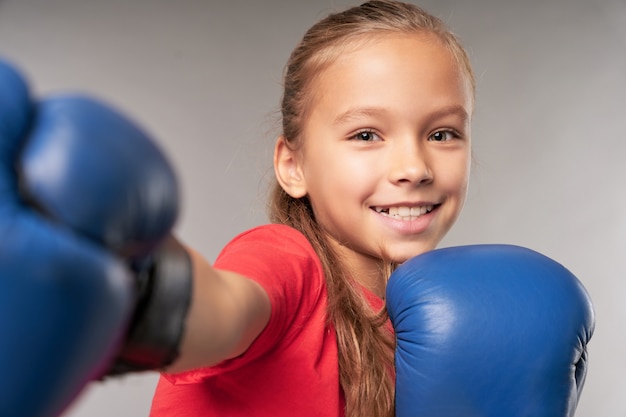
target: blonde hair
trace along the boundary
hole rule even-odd
[[[346,398],[346,415],[350,417],[394,416],[394,336],[385,325],[387,319],[386,310],[374,312],[365,298],[361,288],[351,276],[330,244],[327,236],[317,222],[308,197],[292,198],[275,182],[269,204],[271,222],[290,225],[304,234],[311,242],[323,265],[328,293],[328,319],[335,328],[338,344],[340,382]],[[332,14],[312,26],[293,51],[286,65],[284,76],[284,90],[281,105],[283,135],[289,147],[295,150],[301,146],[303,140],[302,129],[310,108],[313,94],[310,88],[316,77],[347,48],[358,46],[358,42],[386,34],[430,34],[449,50],[467,79],[473,91],[476,86],[469,58],[458,40],[442,21],[414,5],[390,0],[374,0],[338,13]],[[381,273],[390,273],[394,266],[381,260]]]

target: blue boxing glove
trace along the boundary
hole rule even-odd
[[[0,60],[0,237],[0,332],[3,336],[0,351],[0,416],[33,417],[55,416],[69,404],[87,382],[104,374],[115,374],[164,367],[176,358],[191,294],[191,267],[187,253],[170,234],[178,212],[178,190],[174,173],[164,156],[149,138],[129,120],[106,105],[86,97],[74,96],[57,96],[38,101],[31,98],[25,80],[10,64]]]
[[[17,166],[19,155],[39,115],[24,79],[12,65],[0,60],[0,335],[0,416],[23,417],[55,416],[69,404],[87,382],[107,368],[123,335],[123,330],[134,307],[133,275],[126,265],[94,243],[74,233],[61,224],[50,221],[24,202],[19,194]]]
[[[387,305],[397,338],[396,359],[396,416],[462,417],[573,417],[585,379],[587,362],[587,345],[594,329],[594,314],[589,296],[579,281],[561,265],[531,250],[508,245],[479,245],[436,250],[413,258],[403,264],[392,275],[387,286]]]
[[[154,250],[169,233],[175,222],[179,208],[179,194],[175,173],[163,154],[139,127],[111,107],[94,99],[79,95],[59,95],[40,100],[27,140],[24,144],[18,163],[21,193],[28,203],[38,208],[48,217],[69,227],[86,237],[103,245],[120,256],[132,259],[142,258]]]
[[[76,233],[104,247],[125,261],[133,273],[135,301],[133,315],[126,333],[123,346],[108,375],[161,368],[173,362],[177,356],[187,312],[191,299],[191,264],[187,251],[170,235],[179,211],[179,191],[174,171],[164,155],[152,140],[133,122],[106,104],[87,97],[75,95],[63,95],[41,100],[17,165],[20,178],[20,192],[28,204],[36,208],[46,217],[71,229]]]

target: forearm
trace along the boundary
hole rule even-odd
[[[177,372],[218,363],[224,360],[238,356],[244,352],[261,332],[269,320],[271,307],[268,296],[259,284],[238,274],[213,268],[198,252],[188,248],[192,263],[193,279],[193,295],[180,348],[180,356],[165,371],[170,372]]]

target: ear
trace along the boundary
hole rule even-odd
[[[274,168],[276,177],[280,185],[287,194],[294,198],[299,198],[303,197],[307,194],[305,181],[299,161],[295,150],[290,149],[284,136],[280,136],[276,142],[274,154]]]

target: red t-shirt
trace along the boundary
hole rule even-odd
[[[157,386],[151,409],[151,417],[269,416],[335,417],[344,416],[344,397],[339,383],[336,335],[333,326],[326,322],[327,292],[321,263],[307,239],[295,229],[282,225],[265,225],[240,234],[224,248],[215,263],[215,268],[233,271],[256,281],[264,288],[270,298],[272,309],[271,317],[266,327],[245,353],[239,357],[214,366],[173,375],[162,375]],[[373,294],[365,292],[374,308],[381,309],[383,301]]]

